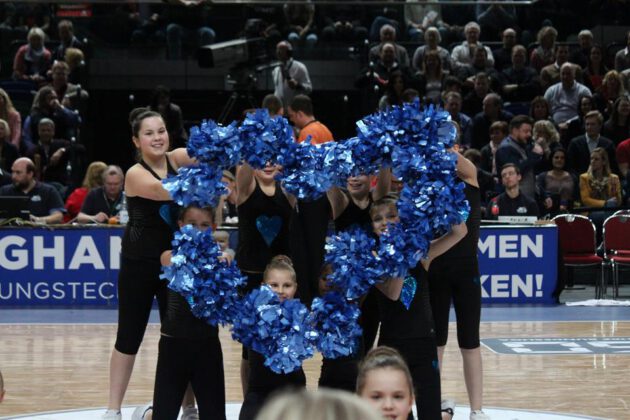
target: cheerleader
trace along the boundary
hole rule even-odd
[[[414,390],[413,383],[409,369],[399,352],[391,347],[379,346],[369,351],[360,364],[356,384],[356,393],[381,413],[383,418],[398,420],[405,420],[411,415],[414,399]]]
[[[199,420],[225,419],[225,391],[222,350],[218,335],[218,327],[210,325],[193,315],[187,300],[175,291],[167,289],[167,310],[162,322],[152,407],[138,407],[131,419],[154,420],[177,420],[181,402],[189,382],[197,400]],[[190,225],[201,231],[211,228],[213,220],[213,209],[190,206],[182,210],[178,223],[179,227]],[[167,266],[171,264],[171,250],[164,252],[161,257],[162,265]],[[230,259],[228,254],[222,257]]]
[[[306,382],[304,371],[300,368],[288,374],[276,374],[264,365],[265,359],[263,355],[249,349],[248,354],[249,376],[248,387],[238,420],[253,420],[271,394],[285,388],[305,388]],[[283,255],[278,255],[272,259],[264,271],[263,282],[267,285],[277,294],[281,301],[294,298],[297,290],[297,278],[290,259]]]
[[[450,232],[432,241],[426,257],[416,267],[411,269],[405,279],[397,278],[376,285],[381,325],[379,340],[379,344],[395,348],[400,352],[408,364],[414,384],[416,402],[419,419],[426,420],[442,420],[440,381],[436,342],[428,291],[428,270],[433,259],[442,254],[463,238],[467,231],[465,223],[453,225]],[[379,237],[387,230],[388,224],[399,222],[398,213],[395,200],[384,199],[374,203],[370,212],[374,233]],[[404,282],[415,283],[414,294],[407,308],[399,299]]]
[[[280,166],[268,164],[263,169],[255,170],[247,163],[238,167],[236,176],[237,194],[238,228],[238,244],[236,254],[236,261],[241,272],[249,278],[247,284],[242,293],[246,293],[259,286],[263,280],[263,271],[275,255],[289,255],[289,222],[293,205],[295,201],[294,197],[284,191],[276,177],[280,170]],[[243,347],[241,366],[241,378],[243,393],[247,390],[248,367],[247,358],[248,354],[247,349]]]
[[[121,420],[120,408],[131,376],[137,353],[143,338],[153,302],[156,296],[162,319],[166,308],[166,283],[158,278],[161,271],[160,256],[165,250],[170,249],[173,232],[169,222],[162,217],[160,210],[174,205],[171,198],[162,185],[162,180],[168,176],[176,174],[179,167],[195,163],[182,148],[169,152],[169,137],[164,121],[159,113],[140,108],[132,111],[130,118],[134,144],[139,153],[140,161],[129,169],[125,177],[125,192],[128,204],[129,218],[122,241],[121,260],[118,284],[118,327],[116,340],[110,362],[110,376],[108,409],[102,418]],[[186,405],[195,404],[191,394],[187,399]]]

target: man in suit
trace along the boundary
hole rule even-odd
[[[602,147],[607,151],[611,168],[614,173],[618,174],[619,170],[616,161],[614,144],[611,140],[600,135],[603,122],[603,116],[599,111],[594,110],[587,113],[585,117],[585,134],[572,139],[568,147],[566,161],[567,170],[571,171],[577,176],[583,173],[587,172],[590,162],[590,153],[597,147]]]

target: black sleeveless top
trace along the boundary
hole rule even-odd
[[[263,192],[256,179],[256,187],[248,199],[238,207],[238,243],[236,258],[238,265],[241,270],[252,272],[263,272],[266,266],[273,257],[280,254],[289,255],[289,224],[292,208],[279,183],[276,180],[274,196],[268,196]]]
[[[431,308],[429,299],[428,278],[428,274],[420,262],[416,267],[410,270],[409,274],[416,282],[416,291],[408,310],[400,300],[394,301],[385,296],[381,291],[377,289],[378,303],[381,323],[379,345],[406,340],[431,337],[435,334]]]
[[[173,337],[194,340],[198,340],[218,337],[218,327],[210,325],[193,315],[189,305],[185,298],[172,290],[168,289],[166,315],[162,320],[161,327],[161,333]]]
[[[171,249],[171,242],[173,238],[173,230],[164,218],[170,214],[170,208],[173,204],[173,200],[157,201],[137,196],[131,197],[127,196],[127,203],[129,220],[124,233],[122,241],[121,255],[128,258],[139,259],[151,259],[159,261],[160,255],[166,250]],[[157,179],[162,180],[144,161],[140,161],[141,165]],[[167,156],[167,171],[169,175],[175,175],[176,171],[172,166]]]
[[[345,209],[334,221],[336,232],[340,232],[345,231],[355,226],[370,232],[372,231],[370,212],[371,207],[373,202],[371,194],[368,195],[369,199],[369,203],[364,210],[356,205],[351,196],[348,192],[342,190],[342,193],[346,195],[348,200],[348,205]]]
[[[478,275],[477,255],[481,217],[481,200],[479,188],[466,183],[465,184],[464,194],[470,205],[470,213],[466,223],[468,232],[465,237],[452,247],[433,261],[432,265],[437,263],[437,265],[448,263],[452,264],[452,259],[462,259],[464,258],[474,260],[474,263],[471,261]]]

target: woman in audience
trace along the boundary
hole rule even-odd
[[[549,104],[547,100],[542,96],[537,96],[530,102],[530,108],[529,115],[534,121],[547,120],[551,121],[551,109]]]
[[[80,49],[71,47],[66,49],[65,54],[65,59],[64,61],[68,64],[70,72],[68,76],[68,82],[75,84],[81,84],[85,77],[83,70],[85,66],[85,58],[83,53]]]
[[[603,48],[599,45],[593,45],[590,51],[588,64],[584,69],[583,76],[584,84],[592,91],[598,89],[602,84],[604,75],[609,71],[603,60],[604,58],[604,53]]]
[[[10,142],[16,146],[19,150],[21,135],[21,115],[14,107],[12,102],[8,94],[4,89],[0,88],[0,119],[1,119],[8,123],[10,130]]]
[[[538,31],[537,38],[538,45],[532,52],[530,56],[530,64],[539,74],[544,66],[554,63],[555,59],[554,49],[558,33],[556,29],[551,26],[545,26]]]
[[[498,171],[496,167],[495,159],[496,151],[503,139],[505,139],[508,135],[508,124],[504,121],[496,121],[491,124],[489,131],[490,131],[490,142],[481,148],[480,153],[481,153],[480,168],[489,173],[493,176],[495,183],[498,183]]]
[[[379,110],[384,110],[389,107],[395,105],[400,105],[403,103],[402,94],[407,88],[403,74],[401,71],[395,70],[397,71],[392,72],[388,80],[384,95],[383,95],[379,101]]]
[[[44,43],[46,36],[43,30],[37,27],[34,27],[29,30],[27,37],[27,43],[19,48],[14,58],[13,71],[13,78],[17,80],[22,80],[31,81],[39,85],[41,85],[46,82],[46,73],[49,69],[51,65],[51,52],[45,48]]]
[[[4,178],[10,177],[11,173],[11,168],[14,162],[19,156],[18,148],[11,142],[11,130],[8,123],[4,119],[0,119],[0,172],[4,172],[4,174],[0,174],[0,184],[2,184]],[[8,177],[3,176],[8,174]]]
[[[623,77],[620,73],[615,70],[607,72],[600,87],[594,92],[593,97],[595,104],[595,108],[599,110],[606,118],[612,113],[613,105],[617,98],[627,93],[626,92]]]
[[[71,140],[72,137],[76,137],[81,120],[79,114],[65,107],[60,101],[53,87],[51,86],[43,86],[37,93],[34,99],[29,118],[30,138],[35,144],[39,140],[38,127],[39,121],[44,118],[49,118],[55,123],[55,139]]]
[[[532,134],[533,139],[540,144],[543,149],[544,157],[537,168],[537,172],[545,171],[551,169],[549,158],[553,150],[561,146],[560,141],[560,136],[553,123],[548,120],[540,120],[535,123],[533,127]]]
[[[449,51],[439,45],[441,42],[441,36],[439,30],[435,27],[429,27],[424,34],[425,45],[419,46],[414,53],[412,63],[413,68],[417,71],[422,71],[422,68],[424,60],[424,55],[432,50],[437,53],[441,60],[442,68],[445,73],[451,73],[451,57]]]
[[[87,169],[81,187],[74,189],[67,199],[65,204],[66,212],[64,215],[64,224],[75,218],[79,213],[86,196],[92,189],[103,185],[102,175],[107,166],[103,161],[95,161],[90,164]]]
[[[598,147],[591,152],[591,159],[589,167],[586,173],[581,174],[579,179],[580,197],[583,206],[598,208],[611,207],[616,207],[622,205],[622,194],[620,181],[617,175],[611,173],[610,165],[607,152],[604,148]],[[598,244],[601,239],[601,230],[604,220],[612,213],[609,211],[593,211],[589,213],[589,217],[594,223],[597,229]]]
[[[607,121],[603,124],[602,135],[605,137],[613,141],[616,146],[624,140],[630,138],[630,98],[626,95],[618,97],[613,105],[611,114]]]
[[[440,100],[443,83],[445,75],[443,71],[441,58],[436,51],[428,51],[423,58],[422,70],[418,76],[419,80],[419,86],[424,87],[423,96],[426,103],[440,104]]]
[[[577,195],[577,181],[571,173],[565,170],[565,162],[566,152],[561,146],[552,150],[549,160],[550,170],[540,173],[536,178],[540,199],[541,214],[549,213],[551,216],[561,213],[565,213],[573,207],[573,203]]]

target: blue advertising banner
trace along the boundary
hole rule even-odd
[[[119,266],[119,258],[123,227],[70,227],[59,229],[37,228],[0,228],[0,305],[39,306],[72,305],[85,305],[117,308],[116,290]],[[483,303],[554,303],[552,296],[557,280],[557,228],[553,226],[520,227],[484,226],[480,230],[479,251],[480,278]]]
[[[32,228],[8,228],[0,229],[0,305],[96,305],[117,307],[116,287],[120,260],[120,252],[123,227],[92,227],[76,228],[62,229]]]
[[[478,248],[478,252],[483,303],[542,303],[551,304],[556,302],[552,296],[557,283],[557,266],[558,250],[557,227],[553,225],[538,226],[486,226],[481,228]]]

